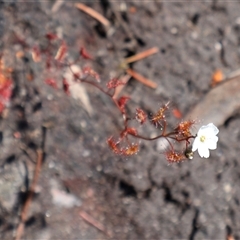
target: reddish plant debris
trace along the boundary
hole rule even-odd
[[[45,83],[54,88],[57,89],[58,87],[55,79],[49,78],[47,79],[45,79]]]
[[[135,6],[131,6],[130,8],[129,6],[129,11],[131,14],[135,14],[137,12],[137,8]]]
[[[2,62],[1,60],[0,63],[0,113],[2,113],[2,112],[7,105],[9,104],[11,96],[12,95],[13,83],[11,79],[11,70],[10,68],[6,68]]]
[[[60,47],[57,52],[56,57],[55,55],[55,60],[61,61],[65,58],[67,51],[67,47],[65,42],[63,41]]]
[[[64,92],[68,95],[70,95],[69,84],[65,78],[64,77],[62,83]]]
[[[175,118],[180,119],[183,117],[183,116],[181,112],[178,108],[174,108],[172,111],[173,114]]]
[[[218,69],[213,73],[212,78],[211,87],[214,87],[218,84],[224,80],[224,76],[223,72],[219,69]]]
[[[5,106],[0,100],[0,113],[2,113],[5,107]]]
[[[87,51],[84,47],[81,47],[80,50],[80,55],[85,59],[87,59],[94,60],[94,59]]]
[[[18,131],[17,131],[13,133],[14,138],[19,139],[21,138],[21,133]]]
[[[4,83],[0,83],[0,95],[2,100],[7,103],[9,102],[12,94],[12,81],[8,79],[8,81],[7,79]]]
[[[46,61],[45,66],[47,70],[51,70],[50,69],[52,66],[52,59],[49,57],[47,57]]]
[[[32,71],[30,68],[28,73],[26,73],[26,79],[31,82],[32,81],[33,81],[35,76],[34,75],[33,69]]]
[[[18,58],[22,58],[26,55],[25,54],[24,52],[20,50],[21,51],[17,51],[16,53],[16,57]]]
[[[58,36],[56,34],[50,33],[48,33],[44,36],[50,41],[58,39]]]
[[[41,53],[40,49],[36,46],[35,45],[32,49],[32,53],[31,51],[32,55],[32,58],[34,62],[40,62],[41,60]]]

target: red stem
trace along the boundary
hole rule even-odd
[[[140,135],[136,135],[129,133],[128,134],[133,136],[134,137],[145,140],[150,141],[152,141],[163,137],[166,138],[170,138],[172,139],[180,142],[181,141],[187,141],[192,138],[195,138],[195,136],[191,136],[186,138],[180,139],[180,140],[175,137],[170,136],[173,135],[174,135],[177,133],[174,131],[167,134],[163,134],[162,132],[162,134],[157,136],[153,138],[145,137]]]
[[[172,150],[173,152],[174,150],[174,149],[172,145],[172,144],[166,136],[165,138],[168,142]]]

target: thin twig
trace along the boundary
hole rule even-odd
[[[37,152],[37,160],[34,175],[27,197],[27,198],[22,208],[20,218],[20,222],[16,231],[15,240],[20,240],[24,232],[25,224],[26,221],[28,216],[28,212],[30,205],[32,201],[33,196],[35,192],[36,187],[39,177],[41,169],[43,158],[43,151],[40,149],[38,149]]]
[[[81,3],[77,3],[76,2],[75,7],[86,13],[97,20],[101,23],[106,27],[110,27],[110,23],[108,19],[107,19],[99,13],[91,8]]]
[[[51,9],[52,12],[55,13],[60,9],[64,2],[63,0],[56,0]]]
[[[159,48],[155,47],[151,48],[140,53],[134,55],[125,59],[125,62],[129,64],[130,63],[137,61],[138,61],[152,55],[157,53],[158,51],[159,53]]]
[[[140,82],[144,84],[149,87],[154,88],[154,89],[157,88],[157,84],[151,80],[146,78],[135,71],[129,68],[125,70],[127,71],[126,72],[134,78]]]
[[[102,224],[96,220],[86,212],[81,210],[79,213],[80,216],[87,222],[98,229],[99,230],[103,232],[109,236],[109,237],[113,237],[110,235],[112,235],[111,233],[107,231],[103,224]]]

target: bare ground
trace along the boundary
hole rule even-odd
[[[193,160],[169,166],[163,155],[161,142],[141,142],[141,151],[135,156],[128,158],[114,155],[107,147],[106,139],[121,127],[121,119],[110,100],[96,89],[86,86],[93,110],[92,116],[77,100],[70,98],[62,91],[53,89],[43,83],[43,73],[41,67],[35,64],[28,55],[21,59],[16,59],[10,54],[22,48],[14,40],[14,34],[24,37],[30,44],[44,44],[44,35],[49,32],[61,34],[71,48],[70,55],[74,56],[80,45],[85,47],[97,59],[92,64],[103,80],[107,81],[110,77],[111,71],[116,71],[121,59],[155,46],[161,49],[159,53],[131,65],[133,69],[156,82],[158,86],[156,90],[150,89],[134,80],[130,81],[123,91],[133,97],[129,107],[134,113],[134,107],[139,106],[149,112],[155,111],[161,104],[169,101],[185,115],[201,101],[210,90],[211,75],[217,69],[221,69],[226,75],[239,68],[240,58],[240,4],[236,2],[219,1],[197,2],[138,1],[115,2],[105,1],[86,3],[109,19],[114,27],[114,34],[108,37],[104,28],[94,19],[74,7],[74,2],[65,2],[54,12],[52,8],[56,2],[52,1],[2,3],[0,28],[1,40],[1,51],[10,55],[8,59],[14,70],[14,93],[7,115],[1,119],[1,130],[0,221],[0,239],[12,239],[18,224],[20,210],[26,196],[26,190],[31,181],[35,165],[34,151],[42,142],[42,126],[47,123],[52,127],[47,129],[45,139],[45,156],[38,186],[31,205],[23,239],[191,239],[226,239],[231,236],[235,239],[240,239],[240,190],[239,127],[240,121],[238,112],[225,120],[220,129],[218,149],[212,153],[209,159],[200,159],[196,154]],[[170,117],[169,127],[173,127],[179,120]],[[34,81],[26,81],[26,75],[30,72],[34,75]],[[13,135],[16,131],[21,133],[21,139],[16,139]],[[156,129],[152,128],[146,132],[152,135]],[[27,154],[22,151],[22,145],[27,146]],[[95,227],[98,223],[101,230]]]

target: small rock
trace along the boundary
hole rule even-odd
[[[53,199],[53,203],[61,207],[70,208],[76,206],[81,206],[82,202],[75,196],[71,194],[67,193],[64,191],[57,189],[53,188],[52,187],[51,192]]]

